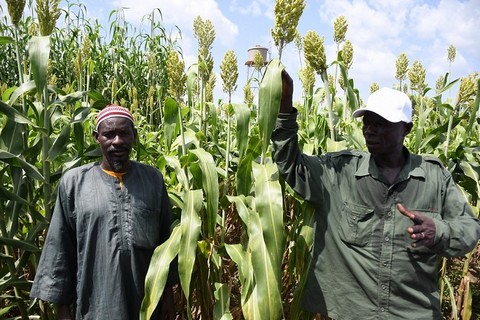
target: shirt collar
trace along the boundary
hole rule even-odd
[[[407,160],[404,166],[396,179],[401,181],[406,179],[410,177],[418,177],[425,178],[425,172],[421,165],[422,161],[421,156],[411,154],[405,146],[402,151],[407,155]],[[379,170],[374,161],[372,157],[371,159],[371,154],[367,152],[363,154],[358,167],[355,173],[355,176],[358,177],[366,176],[370,175],[375,178],[378,178],[380,174]]]

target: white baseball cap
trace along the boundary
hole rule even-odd
[[[367,101],[366,107],[358,109],[353,113],[353,117],[357,118],[363,116],[366,111],[373,112],[390,122],[395,123],[403,121],[404,122],[412,122],[412,104],[408,96],[404,92],[385,87],[376,91],[370,95]]]

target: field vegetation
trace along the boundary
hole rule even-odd
[[[29,299],[29,293],[50,221],[59,179],[67,169],[99,159],[100,153],[91,135],[96,114],[105,104],[114,103],[128,107],[134,114],[140,136],[132,158],[157,167],[164,174],[174,211],[175,221],[170,239],[156,249],[146,281],[146,292],[141,317],[147,319],[161,296],[170,261],[177,256],[181,283],[175,293],[181,319],[315,319],[299,307],[313,239],[313,210],[282,181],[271,159],[269,141],[280,99],[282,62],[279,56],[265,67],[261,57],[256,57],[255,65],[260,75],[258,92],[252,90],[249,83],[238,83],[238,64],[235,52],[227,51],[222,61],[214,62],[211,53],[216,31],[210,21],[198,17],[191,23],[198,43],[198,61],[189,67],[184,64],[180,44],[169,37],[162,23],[160,10],[153,10],[144,20],[145,28],[139,29],[125,21],[122,10],[110,12],[108,26],[86,18],[88,9],[79,2],[70,2],[65,10],[59,9],[59,0],[37,0],[35,5],[24,0],[7,0],[7,8],[0,8],[0,138],[0,319],[55,319],[55,309],[49,304]],[[345,17],[338,17],[333,26],[338,50],[335,57],[326,57],[322,37],[315,30],[301,36],[295,29],[306,4],[303,0],[277,0],[272,35],[280,53],[286,45],[295,45],[306,63],[298,72],[302,85],[302,101],[295,102],[299,113],[299,142],[305,153],[315,154],[347,148],[365,149],[359,122],[351,119],[351,112],[360,106],[369,92],[359,92],[349,74],[353,61],[353,39],[347,40],[348,23]],[[450,78],[450,64],[455,58],[456,50],[452,44],[445,62],[445,75],[434,84],[425,83],[426,72],[421,62],[400,53],[396,63],[395,87],[408,93],[414,102],[414,127],[406,142],[412,152],[437,155],[452,174],[477,215],[480,210],[480,80],[476,71],[454,80]],[[480,317],[480,249],[479,245],[473,252],[460,259],[441,259],[439,277],[444,319],[476,319]],[[220,82],[212,69],[215,62],[221,66],[220,79],[228,101],[214,100],[214,86]],[[232,103],[231,97],[238,90],[244,90],[244,103]],[[456,91],[453,100],[444,93]],[[373,82],[371,91],[379,87]]]

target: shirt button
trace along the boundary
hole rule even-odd
[[[388,236],[386,236],[385,239],[386,243],[387,242],[390,240]]]
[[[386,285],[383,285],[381,286],[382,290],[386,290]]]
[[[383,265],[385,267],[389,266],[388,265],[388,262],[384,262]]]
[[[385,308],[383,306],[381,309],[381,312],[385,312]]]
[[[392,210],[388,211],[387,216],[390,217],[392,216],[392,211],[390,211]]]

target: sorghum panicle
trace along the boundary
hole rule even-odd
[[[22,16],[25,6],[26,0],[6,0],[7,5],[9,14],[13,25],[17,27],[20,20]]]
[[[303,90],[306,94],[307,93],[311,91],[315,85],[315,71],[312,66],[308,63],[307,62],[306,66],[299,71],[299,76],[300,80],[302,83]]]
[[[237,87],[238,71],[238,67],[237,58],[233,50],[228,50],[224,56],[223,60],[220,67],[221,71],[221,77],[223,84],[223,91],[230,96],[235,91]]]
[[[411,89],[417,91],[422,94],[425,87],[425,83],[426,71],[422,65],[417,59],[416,61],[414,61],[412,66],[408,72],[408,76],[410,80],[410,85]]]
[[[319,36],[315,31],[309,31],[305,34],[303,43],[304,45],[304,53],[305,59],[314,69],[319,75],[323,73],[327,68],[325,51],[324,44],[324,38]]]
[[[58,7],[60,0],[37,0],[36,12],[37,12],[40,30],[40,36],[46,36],[50,35],[53,31],[55,27],[57,21],[61,13]]]
[[[352,43],[348,40],[344,43],[344,45],[341,51],[341,56],[344,63],[347,69],[350,69],[353,63],[353,47]]]
[[[184,94],[186,86],[186,82],[185,65],[178,52],[174,50],[170,50],[167,57],[166,66],[167,73],[169,86],[168,91],[171,96],[180,99]]]
[[[478,74],[479,73],[475,72],[467,77],[462,78],[461,81],[458,95],[457,102],[459,104],[470,104],[475,99],[477,91],[477,82]]]
[[[396,62],[396,73],[395,77],[397,80],[402,81],[406,79],[407,77],[408,67],[409,61],[407,56],[405,53],[401,53],[397,59]]]
[[[345,16],[339,16],[334,22],[334,41],[338,44],[339,44],[344,41],[345,41],[345,36],[348,29],[348,24],[346,19]]]
[[[448,58],[449,62],[453,62],[455,60],[456,54],[456,48],[452,45],[450,45],[448,49]]]
[[[285,45],[293,41],[298,32],[297,31],[298,23],[306,4],[305,0],[276,0],[274,9],[275,17],[275,23],[274,27],[271,31],[275,46],[281,51]]]

